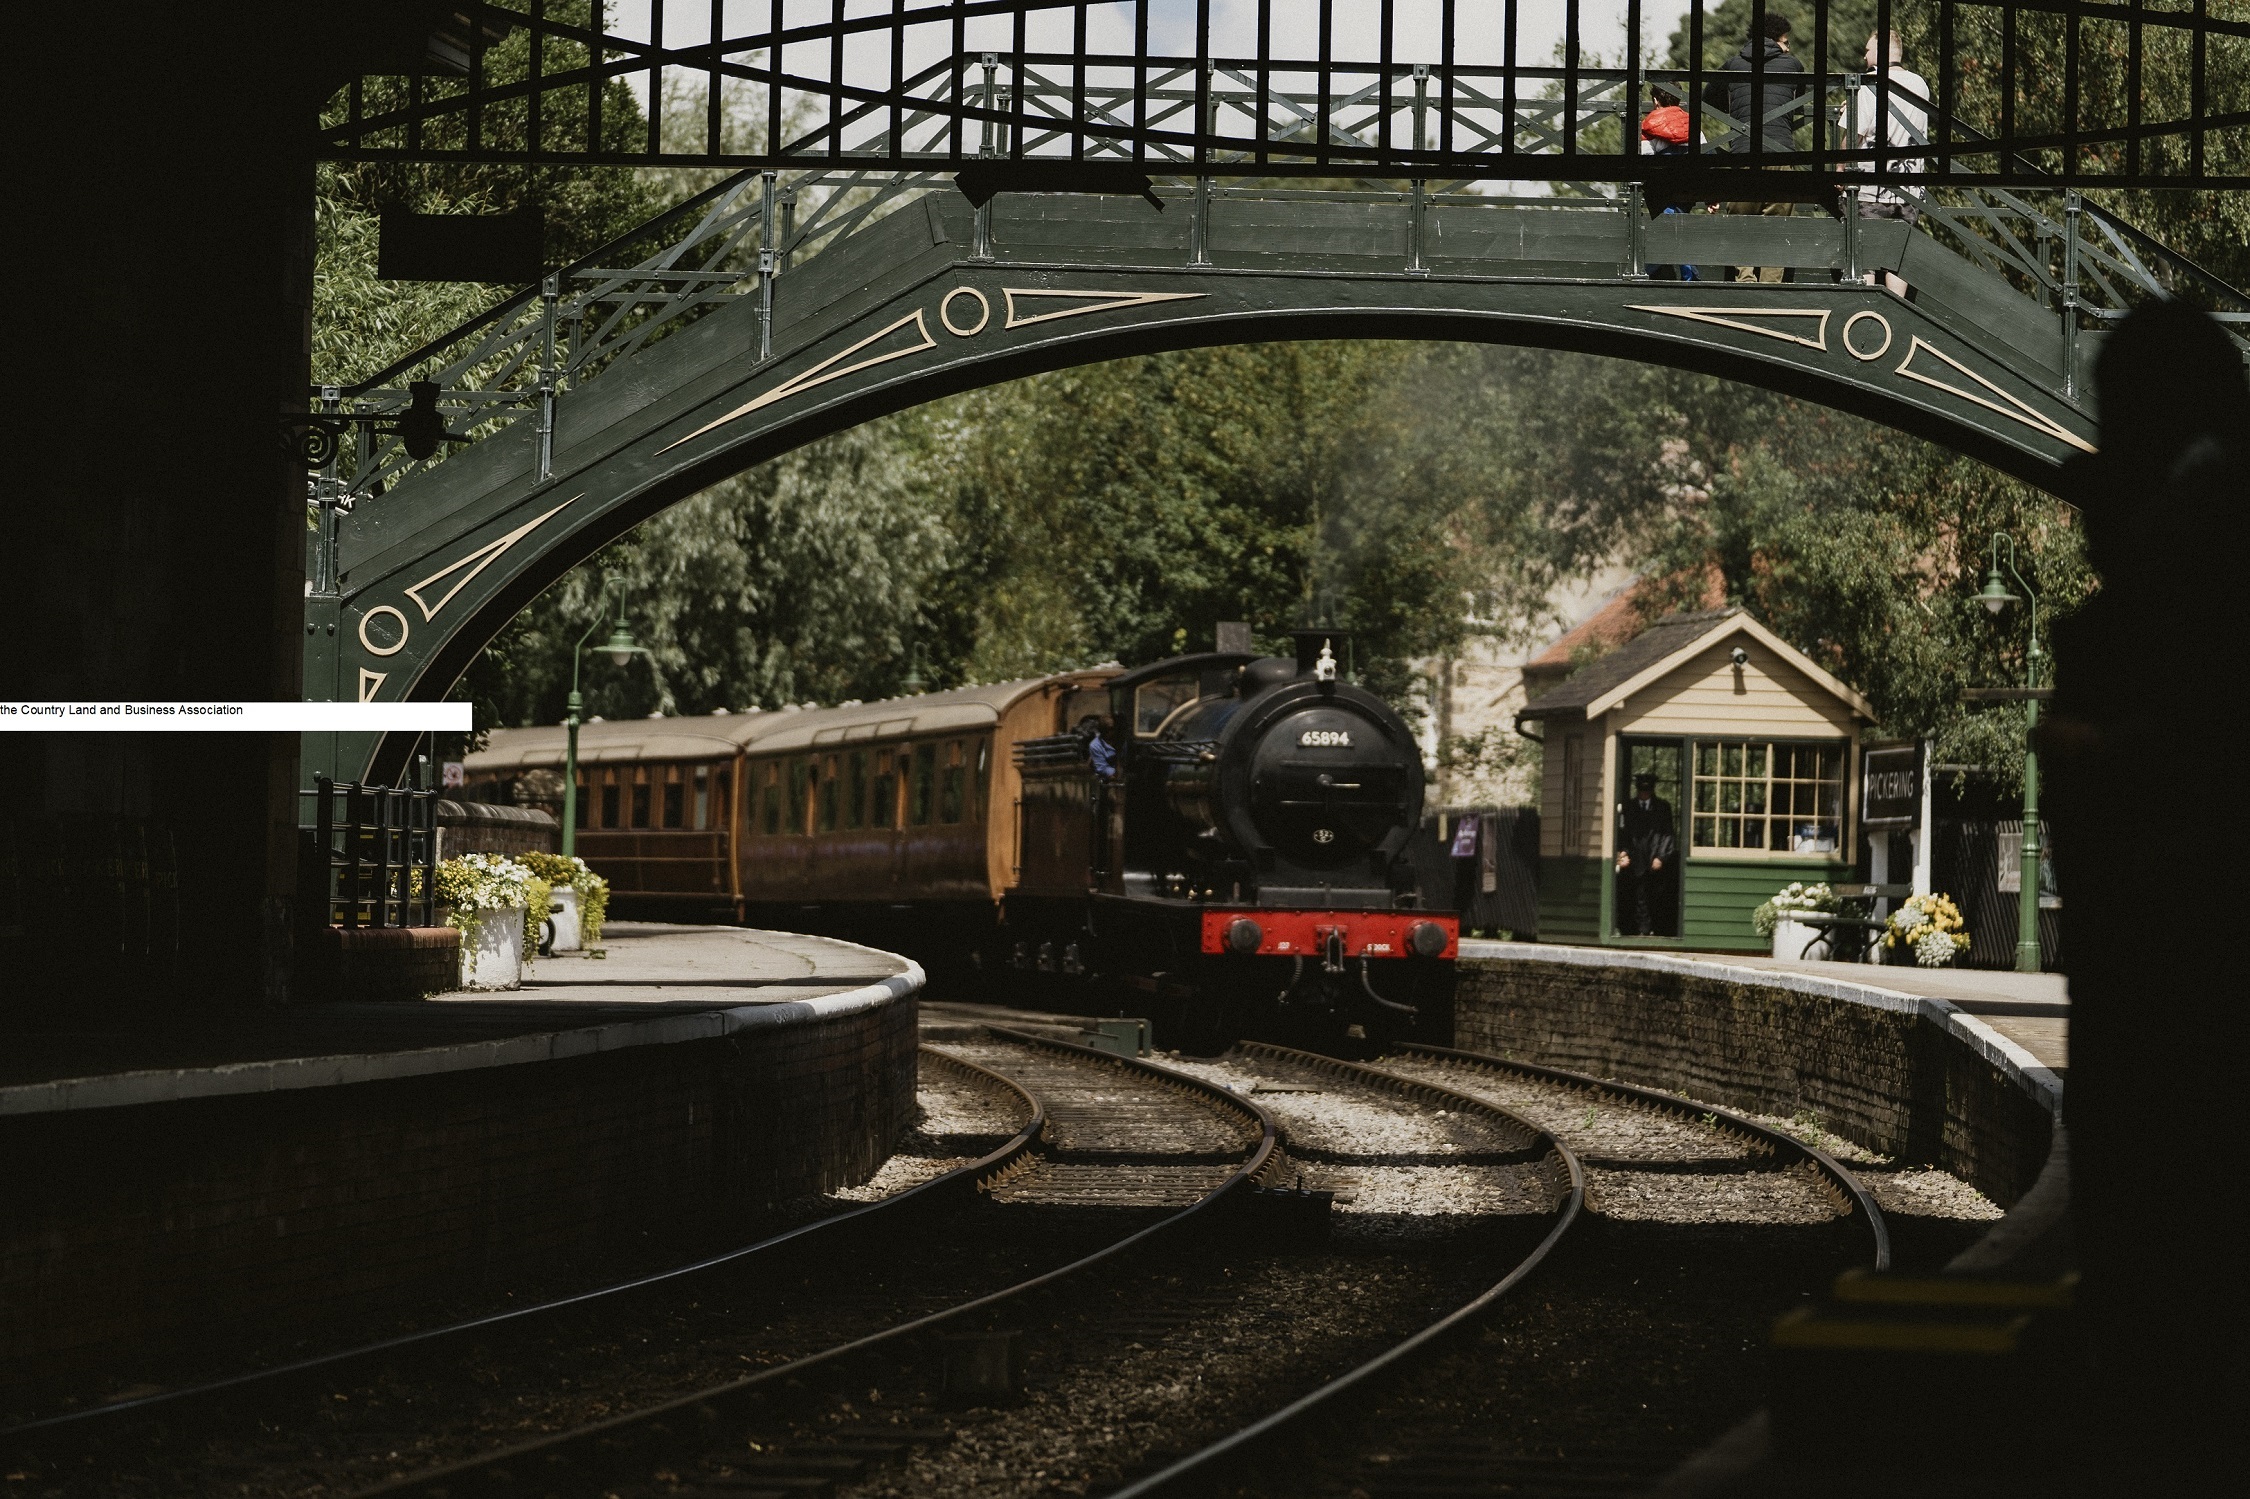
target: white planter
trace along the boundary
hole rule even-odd
[[[1777,921],[1773,935],[1772,956],[1776,959],[1795,961],[1801,958],[1808,944],[1814,941],[1819,934],[1818,929],[1783,917]]]
[[[547,927],[549,938],[546,950],[552,953],[576,952],[583,947],[579,894],[573,885],[556,885],[552,891]]]
[[[523,972],[522,949],[526,912],[522,905],[482,911],[473,940],[464,940],[461,951],[461,988],[468,990],[512,990],[520,987]]]

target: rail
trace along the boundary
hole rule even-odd
[[[207,1418],[214,1407],[269,1391],[299,1391],[308,1380],[330,1381],[362,1372],[377,1363],[445,1354],[464,1341],[505,1330],[518,1330],[632,1294],[677,1286],[794,1247],[903,1216],[906,1210],[969,1193],[1029,1155],[1047,1127],[1043,1102],[999,1073],[926,1046],[920,1049],[920,1061],[955,1071],[1018,1102],[1026,1121],[1009,1140],[981,1157],[889,1197],[665,1270],[531,1305],[181,1388],[78,1410],[0,1430],[0,1452],[18,1453],[28,1445],[89,1437],[105,1440],[120,1430],[152,1419]]]
[[[534,1471],[554,1478],[567,1473],[575,1488],[604,1493],[602,1475],[622,1472],[652,1453],[705,1442],[725,1421],[753,1410],[768,1393],[806,1381],[870,1353],[886,1352],[1080,1279],[1130,1253],[1210,1220],[1213,1210],[1254,1188],[1279,1159],[1280,1138],[1274,1120],[1261,1107],[1215,1084],[1133,1058],[997,1026],[985,1028],[1017,1045],[1047,1049],[1149,1078],[1165,1088],[1202,1098],[1242,1117],[1255,1131],[1255,1142],[1221,1183],[1184,1208],[1080,1258],[1022,1281],[712,1388],[371,1488],[366,1495],[420,1495],[427,1499],[466,1499],[473,1495],[521,1494],[522,1480]],[[1006,1166],[978,1171],[979,1186],[995,1185],[1029,1162],[1026,1154]]]
[[[1116,1491],[1109,1499],[1144,1499],[1151,1495],[1199,1490],[1226,1468],[1317,1417],[1338,1412],[1340,1401],[1395,1373],[1477,1323],[1544,1262],[1585,1210],[1585,1174],[1579,1158],[1557,1137],[1505,1109],[1467,1093],[1418,1080],[1399,1077],[1373,1066],[1261,1043],[1243,1043],[1243,1052],[1352,1080],[1427,1102],[1442,1103],[1450,1110],[1495,1119],[1520,1132],[1530,1142],[1529,1153],[1552,1153],[1565,1168],[1569,1185],[1552,1226],[1530,1252],[1510,1266],[1500,1278],[1463,1305],[1286,1406]]]

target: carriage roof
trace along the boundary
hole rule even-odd
[[[782,753],[869,741],[991,727],[1010,706],[1049,683],[1073,683],[1112,674],[1099,667],[1091,672],[1074,672],[826,708],[796,708],[729,714],[585,722],[580,729],[579,759],[582,764],[731,758],[739,749],[753,754]],[[566,732],[561,726],[493,729],[486,748],[467,757],[466,767],[470,774],[496,774],[564,764]]]

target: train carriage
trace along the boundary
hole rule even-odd
[[[1453,913],[1425,909],[1404,847],[1420,818],[1423,768],[1410,729],[1387,703],[1340,678],[1337,631],[1306,631],[1293,658],[1211,653],[1126,670],[1114,666],[871,703],[586,725],[581,729],[577,848],[612,884],[612,909],[622,915],[727,920],[843,936],[917,956],[939,980],[977,973],[1052,1004],[1145,1009],[1174,1037],[1204,1044],[1253,1028],[1404,1031],[1449,990],[1459,924]],[[467,765],[473,794],[560,805],[562,729],[497,730]]]

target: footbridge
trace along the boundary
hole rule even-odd
[[[1494,189],[1500,170],[1538,176],[1514,159],[1473,177],[1367,176],[1356,158],[1292,176],[1252,151],[1222,162],[1194,132],[1170,144],[1147,117],[1166,100],[1215,121],[1212,62],[1122,87],[1058,123],[1028,119],[1036,60],[988,53],[923,75],[954,83],[950,109],[900,107],[864,163],[843,160],[845,101],[832,101],[825,165],[753,165],[630,237],[550,276],[449,336],[354,385],[319,389],[301,432],[316,504],[305,628],[307,697],[379,701],[441,696],[504,622],[562,574],[646,517],[724,477],[830,432],[954,392],[1125,355],[1227,342],[1342,337],[1457,339],[1580,350],[1692,368],[1826,403],[1941,443],[2043,486],[2097,439],[2085,376],[2107,323],[2149,296],[2189,295],[2241,324],[2250,301],[2029,165],[2019,187],[1993,183],[1992,161],[1890,175],[1919,213],[1913,223],[1841,213],[1663,212],[1684,198],[1830,204],[1853,186],[1833,158],[1787,173],[1737,159],[1592,170],[1532,197]],[[1351,98],[1308,91],[1299,103],[1338,152],[1412,154],[1430,135],[1431,69],[1384,61]],[[1586,68],[1507,101],[1521,116],[1508,139],[1562,149],[1598,123],[1631,120],[1649,76]],[[1132,118],[1114,158],[1040,156],[1039,142]],[[339,740],[330,761],[342,775],[390,773],[404,746]],[[977,155],[916,163],[900,155],[914,120],[931,122],[933,156],[974,128]],[[1728,281],[1731,266],[1786,267],[1787,281]],[[1975,133],[1938,117],[1937,134],[1965,158]],[[399,435],[418,403],[428,437],[414,457]],[[1904,279],[1909,298],[1881,290],[1878,271]],[[1720,138],[1733,122],[1706,107],[1703,123]]]

